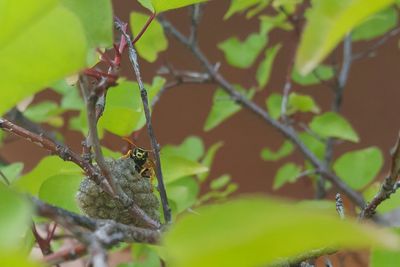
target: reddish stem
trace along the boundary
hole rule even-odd
[[[57,227],[57,223],[54,223],[53,227],[48,233],[46,241],[50,244],[50,243],[54,236],[55,231]]]
[[[114,62],[116,66],[119,66],[121,61],[121,56],[126,46],[126,39],[124,35],[122,34],[121,33],[121,38],[118,48],[116,44],[115,46],[114,44],[115,54]],[[122,27],[124,31],[126,31],[127,25],[126,23],[123,23]]]
[[[82,244],[77,244],[72,247],[64,249],[61,250],[52,254],[45,256],[43,260],[46,263],[50,265],[60,264],[67,261],[71,261],[76,259],[86,254],[87,252],[86,246]]]
[[[86,69],[85,71],[84,69],[84,74],[88,76],[93,77],[97,79],[105,78],[109,78],[110,80],[109,79],[110,84],[116,83],[115,82],[118,76],[108,73],[99,70],[93,69]]]
[[[155,17],[156,16],[156,12],[152,13],[151,15],[146,22],[146,23],[143,27],[141,31],[139,33],[134,39],[132,42],[132,44],[135,44],[141,37],[147,29]],[[125,30],[124,31],[125,33]]]
[[[33,235],[34,236],[37,243],[43,255],[44,256],[48,255],[52,253],[49,240],[42,238],[38,232],[34,223],[33,222],[31,227]]]
[[[115,66],[113,65],[115,64],[107,54],[99,49],[97,49],[97,51],[101,56],[101,58],[100,59],[106,63],[111,66]]]

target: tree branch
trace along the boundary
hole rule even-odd
[[[271,265],[271,267],[295,267],[300,266],[300,263],[307,260],[314,259],[315,259],[321,256],[333,254],[337,252],[337,249],[326,247],[328,248],[315,249],[288,259],[283,260],[277,263]]]
[[[378,206],[384,201],[389,198],[392,194],[396,192],[397,188],[396,183],[400,174],[400,133],[399,131],[398,136],[396,143],[391,152],[392,159],[391,162],[391,166],[389,174],[385,178],[378,193],[374,197],[365,207],[362,211],[360,215],[360,219],[368,219],[373,217],[375,213]]]
[[[87,249],[85,245],[79,243],[71,247],[64,249],[62,249],[56,252],[43,257],[42,261],[46,263],[51,266],[60,264],[68,261],[72,261],[78,259],[83,256],[87,253]]]
[[[197,42],[198,25],[199,25],[202,14],[202,4],[196,4],[190,7],[191,15],[191,28],[190,35],[189,39],[191,43],[193,43]]]
[[[101,229],[104,231],[103,235],[107,238],[103,238],[103,243],[107,246],[113,246],[120,242],[134,242],[155,244],[160,240],[161,234],[159,230],[155,230],[133,226],[134,225],[127,225],[110,220],[96,219],[74,213],[66,210],[43,202],[36,198],[32,197],[31,198],[38,215],[54,220],[59,224],[66,227],[68,230],[68,226],[72,224],[82,227],[88,230],[95,231]]]
[[[4,119],[0,118],[0,128],[6,131],[23,138],[57,155],[64,160],[73,162],[82,168],[87,176],[92,180],[111,196],[119,201],[128,209],[132,216],[139,218],[143,223],[145,225],[151,229],[159,229],[160,225],[159,222],[153,220],[121,190],[118,190],[117,194],[114,193],[104,176],[99,173],[98,169],[65,146],[59,145],[46,138],[31,132]]]
[[[341,69],[336,83],[336,87],[334,90],[335,95],[332,104],[332,111],[339,114],[341,106],[343,97],[343,93],[347,83],[348,77],[352,62],[352,41],[351,34],[348,34],[343,42],[343,60]],[[329,169],[333,159],[333,149],[335,142],[335,138],[328,138],[326,142],[326,146],[325,157],[324,157],[326,168]],[[318,181],[318,187],[319,189],[317,193],[317,198],[322,198],[326,196],[325,187],[325,181],[322,177]]]
[[[209,75],[206,73],[202,73],[190,71],[184,71],[174,70],[171,66],[167,65],[162,67],[156,74],[171,74],[175,80],[168,83],[164,85],[162,89],[160,90],[156,96],[154,96],[152,101],[151,106],[154,107],[156,103],[160,100],[161,96],[168,90],[172,88],[177,87],[184,84],[203,84],[211,82]]]
[[[383,35],[383,37],[374,43],[369,47],[367,49],[352,56],[352,60],[357,60],[362,59],[368,56],[372,53],[377,49],[383,45],[390,39],[400,34],[400,27],[399,27],[390,31]]]
[[[103,175],[112,189],[112,193],[115,194],[116,190],[116,186],[112,176],[109,171],[102,153],[99,139],[97,129],[96,106],[97,101],[99,97],[94,89],[90,93],[88,88],[89,84],[88,80],[84,76],[80,76],[78,83],[82,93],[86,106],[88,126],[89,129],[87,145],[93,149],[96,163],[97,163]]]
[[[143,228],[119,223],[112,220],[105,220],[95,219],[80,215],[74,213],[45,203],[34,197],[30,197],[32,202],[38,215],[44,217],[51,219],[74,233],[75,237],[77,237],[86,244],[93,253],[97,255],[97,259],[100,263],[101,255],[99,248],[104,249],[110,248],[121,242],[134,242],[154,244],[159,242],[161,235],[160,231]],[[58,264],[68,260],[76,259],[79,256],[85,255],[87,251],[86,247],[80,247],[79,248],[68,249],[68,252],[62,251],[56,252],[43,258],[45,261],[52,264]],[[84,231],[78,229],[77,227],[82,227]]]
[[[155,171],[156,173],[158,184],[158,191],[159,191],[163,209],[164,218],[166,223],[171,223],[171,211],[169,207],[167,196],[162,173],[160,155],[159,156],[160,149],[159,145],[156,139],[152,125],[149,104],[146,90],[142,81],[141,75],[136,52],[134,48],[130,37],[123,29],[123,24],[118,18],[115,21],[116,28],[123,34],[127,41],[130,62],[134,70],[139,87],[146,119],[147,128],[148,132],[151,142],[152,149],[154,154],[156,169]]]
[[[217,72],[213,66],[198,47],[197,44],[193,44],[168,21],[162,17],[158,16],[158,20],[163,26],[166,32],[170,33],[174,37],[180,42],[187,47],[200,62],[209,74],[212,79],[226,92],[230,95],[232,99],[250,111],[265,122],[275,128],[284,136],[297,146],[301,153],[308,159],[318,172],[335,185],[338,189],[344,193],[357,205],[364,208],[365,203],[363,198],[361,195],[354,191],[337,176],[328,170],[327,170],[325,166],[301,141],[295,131],[290,127],[288,127],[271,118],[267,111],[266,111],[256,104],[248,99],[237,91],[235,89],[219,72]]]

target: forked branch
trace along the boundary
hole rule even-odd
[[[378,206],[384,201],[389,198],[394,193],[395,193],[397,188],[396,183],[400,174],[400,131],[399,131],[396,143],[391,152],[391,167],[389,173],[385,178],[378,193],[374,197],[365,207],[361,213],[360,216],[361,219],[368,219],[373,217],[375,213]]]
[[[167,196],[162,173],[160,155],[160,150],[159,145],[156,139],[151,120],[151,116],[148,99],[147,92],[145,88],[142,80],[136,52],[134,48],[130,37],[125,31],[123,25],[124,25],[120,20],[116,18],[115,23],[116,28],[120,31],[127,41],[128,46],[129,58],[132,66],[134,70],[139,87],[145,115],[146,121],[147,129],[151,142],[151,144],[155,159],[156,170],[155,170],[157,178],[158,186],[158,191],[159,191],[163,209],[164,218],[166,223],[170,223],[171,219],[171,211],[169,207]]]

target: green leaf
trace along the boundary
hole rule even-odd
[[[311,96],[307,95],[299,94],[295,93],[291,93],[289,96],[288,103],[287,114],[291,115],[297,112],[306,112],[319,113],[320,109]]]
[[[272,5],[275,9],[280,11],[282,8],[284,9],[286,13],[290,14],[294,13],[298,4],[303,2],[303,0],[274,0]]]
[[[198,174],[203,173],[208,171],[207,167],[202,165],[195,161],[189,160],[183,157],[176,156],[172,155],[167,155],[161,154],[161,159],[163,170],[164,180],[166,184],[173,182],[180,178],[184,177]]]
[[[307,22],[306,26],[303,32],[297,52],[295,65],[300,74],[305,75],[309,73],[331,52],[347,33],[352,31],[354,27],[360,25],[366,18],[392,4],[395,0],[328,0],[320,1],[314,0],[311,8],[308,13]]]
[[[39,123],[44,122],[48,122],[53,117],[61,113],[63,109],[59,108],[59,107],[57,103],[49,101],[44,101],[34,105],[29,106],[24,112],[24,115],[28,118],[34,122],[38,122]]]
[[[379,249],[375,249],[371,251],[370,256],[370,262],[368,266],[373,267],[396,266],[400,261],[400,253],[397,251],[391,251]]]
[[[277,119],[281,116],[282,102],[282,95],[275,93],[271,93],[273,94],[270,94],[266,101],[266,103],[267,109],[271,117],[276,120]]]
[[[233,66],[239,68],[245,69],[250,67],[255,61],[258,56],[267,44],[267,36],[264,34],[252,33],[242,42],[235,37],[232,37],[218,44],[218,48],[224,52],[225,58],[228,63]]]
[[[217,89],[213,97],[213,102],[212,106],[205,123],[204,127],[204,131],[208,131],[214,128],[230,117],[236,113],[241,110],[241,106],[231,99],[227,93],[221,89]],[[242,88],[240,86],[236,86],[236,88],[240,93],[245,94],[245,98],[251,99],[255,92],[253,89],[246,91]]]
[[[113,18],[112,5],[110,0],[87,0],[83,1],[79,0],[61,0],[61,3],[77,16],[81,22],[89,45],[94,48],[99,47],[108,47],[112,45],[113,37]]]
[[[0,183],[0,237],[1,235],[0,243],[1,252],[7,249],[9,250],[13,248],[15,249],[22,240],[23,234],[25,230],[29,229],[31,220],[32,209],[28,201],[21,196],[12,191],[4,185]],[[7,266],[6,264],[1,266]]]
[[[230,195],[237,190],[239,186],[235,183],[230,182],[226,187],[225,187],[223,191],[210,191],[207,193],[201,196],[198,201],[197,204],[200,205],[210,200],[215,202],[216,201],[226,200],[229,195]]]
[[[336,113],[331,112],[327,112],[323,114],[314,117],[309,126],[311,130],[322,137],[326,138],[331,137],[337,138],[353,142],[359,142],[359,138],[357,134],[352,127],[348,121],[340,115]]]
[[[316,155],[320,160],[324,159],[325,155],[325,150],[326,148],[324,143],[320,140],[310,134],[306,132],[303,132],[299,134],[299,136],[300,140],[304,143],[307,148]]]
[[[113,158],[119,158],[123,155],[119,152],[116,152],[111,150],[106,147],[102,147],[102,152],[104,156],[104,157]]]
[[[132,256],[133,260],[131,262],[118,265],[118,267],[161,267],[161,265],[160,256],[155,248],[149,245],[145,244],[141,244],[137,243],[138,244],[131,245]]]
[[[367,18],[365,22],[356,28],[352,32],[351,36],[353,41],[366,40],[364,41],[370,40],[383,34],[396,26],[398,19],[398,15],[396,9],[392,8],[387,9],[382,11],[374,14]]]
[[[231,2],[228,10],[224,16],[224,20],[228,19],[233,15],[236,13],[241,12],[249,8],[259,4],[262,2],[271,2],[268,0],[269,1],[259,0],[231,0]]]
[[[81,110],[84,108],[84,104],[83,100],[79,94],[77,90],[71,90],[62,98],[61,102],[61,106],[63,109],[76,110]]]
[[[100,126],[112,133],[121,136],[127,136],[131,134],[137,127],[138,123],[141,118],[141,114],[140,110],[135,110],[131,108],[127,107],[117,107],[109,105],[103,115],[100,121]]]
[[[143,58],[149,62],[154,62],[157,58],[158,53],[167,49],[168,45],[168,42],[165,36],[163,28],[157,20],[153,20],[142,36],[135,44],[138,54]],[[136,12],[132,12],[130,15],[130,24],[132,32],[135,36],[139,34],[148,19],[148,15]]]
[[[336,202],[331,200],[327,200],[319,199],[317,200],[302,200],[296,203],[296,207],[301,207],[313,209],[315,208],[319,210],[324,210],[328,212],[332,212],[336,207]]]
[[[259,16],[259,18],[264,25],[264,27],[268,28],[267,32],[272,29],[275,28],[277,28],[288,31],[293,29],[293,25],[289,22],[287,20],[287,16],[283,13],[282,12],[273,17],[271,16],[263,15]]]
[[[231,176],[227,174],[225,174],[217,178],[212,180],[210,184],[210,189],[215,190],[219,190],[225,187],[231,180]]]
[[[149,86],[146,85],[146,87],[148,95],[149,103],[153,103],[152,102],[154,98],[164,86],[166,82],[166,79],[160,76],[155,76],[154,78],[153,76],[152,84]]]
[[[0,90],[0,114],[2,114],[25,98],[41,90],[46,86],[66,76],[78,71],[86,65],[87,45],[85,34],[80,21],[76,16],[56,0],[36,1],[25,0],[17,1],[0,0],[0,10],[0,24],[3,25],[0,35],[0,77],[0,83],[3,89]],[[29,71],[21,71],[21,66],[29,66]]]
[[[76,213],[81,213],[76,201],[75,196],[79,188],[80,183],[83,178],[81,174],[64,174],[62,175],[55,175],[50,177],[43,182],[39,190],[39,198],[43,201]]]
[[[216,143],[215,143],[207,150],[206,154],[203,159],[202,158],[201,164],[211,169],[212,164],[215,156],[218,150],[223,146],[223,142],[221,141]],[[202,174],[197,175],[200,182],[204,182],[207,178],[209,174],[209,172],[206,172]]]
[[[298,177],[301,172],[301,167],[293,163],[286,163],[286,164],[279,168],[279,169],[276,174],[274,179],[273,190],[277,190],[278,189],[288,182],[291,183],[295,182],[298,178]]]
[[[39,190],[43,182],[48,178],[55,175],[68,174],[80,174],[82,171],[78,166],[71,162],[67,162],[63,160],[56,156],[49,156],[42,159],[31,172],[27,173],[15,182],[15,187],[23,192],[27,192],[35,196],[39,193]]]
[[[1,166],[0,169],[0,170],[11,184],[21,175],[24,165],[23,163],[19,162],[15,163],[13,163],[5,166]],[[0,177],[0,181],[4,183],[3,178]]]
[[[185,177],[168,184],[167,187],[168,197],[175,202],[176,206],[176,211],[178,214],[184,211],[194,205],[197,199],[198,194],[200,190],[199,185],[193,177]]]
[[[19,252],[19,257],[23,256],[28,257],[30,254],[33,248],[36,243],[36,240],[32,232],[32,230],[33,229],[29,228],[25,231],[25,234],[21,243],[18,250]],[[30,266],[28,265],[21,265],[23,266]],[[2,257],[0,254],[0,258]],[[16,265],[19,266],[21,266],[20,265]]]
[[[205,2],[209,0],[167,0],[169,1],[163,0],[138,0],[139,3],[144,7],[149,10],[153,13],[155,12],[159,13],[170,10],[184,7],[198,3]]]
[[[246,19],[249,19],[253,17],[261,12],[267,8],[270,3],[270,0],[261,0],[259,4],[252,8],[247,11],[246,15]]]
[[[137,83],[126,81],[124,80],[119,82],[119,84],[107,93],[107,106],[99,122],[100,127],[102,127],[112,133],[121,136],[127,136],[137,129],[143,114],[142,104],[140,96],[140,92]]]
[[[31,261],[28,257],[21,256],[21,253],[15,252],[7,253],[7,251],[2,251],[0,254],[0,266],[15,267],[44,267],[44,265],[38,262]]]
[[[330,80],[335,75],[333,67],[324,65],[320,65],[314,70],[315,71],[304,76],[298,73],[296,69],[294,68],[292,72],[292,80],[299,84],[305,86],[311,85],[318,84],[322,81]]]
[[[258,84],[259,87],[262,88],[266,86],[269,80],[271,71],[272,70],[272,66],[275,58],[282,45],[281,44],[277,44],[271,48],[267,49],[265,53],[265,56],[263,60],[258,67],[256,74],[256,77]]]
[[[201,158],[204,153],[204,146],[203,142],[199,137],[195,136],[189,136],[178,146],[167,145],[162,148],[161,154],[171,156],[177,156],[185,158],[189,160],[196,161],[197,161]]]
[[[86,135],[88,132],[87,120],[86,109],[82,109],[78,116],[72,117],[69,122],[69,125],[70,129],[75,130],[82,133],[84,135]],[[101,127],[99,127],[101,123],[101,121],[100,119],[98,126],[98,130],[101,129],[103,128]]]
[[[71,85],[68,83],[67,83],[66,79],[62,79],[57,81],[51,85],[50,84],[50,89],[51,89],[56,92],[60,94],[61,95],[66,95],[71,90],[78,90],[74,87],[76,86]]]
[[[132,82],[123,80],[120,80],[118,86],[114,87],[107,95],[107,107],[101,119],[100,120],[98,130],[101,131],[103,127],[109,131],[120,136],[126,136],[142,128],[146,123],[145,115],[144,114],[142,101],[140,95],[140,91],[136,82]],[[148,95],[149,104],[163,87],[166,81],[163,77],[155,76],[151,85],[145,84]],[[87,128],[85,114],[81,114],[80,118],[76,118],[73,125],[74,129]]]
[[[275,152],[268,148],[264,148],[261,152],[261,158],[266,161],[276,161],[288,156],[294,151],[294,147],[292,143],[288,141],[285,141],[281,147]]]
[[[348,152],[344,154],[334,162],[333,168],[337,175],[343,179],[351,188],[358,190],[362,188],[371,182],[376,176],[379,172],[383,164],[383,157],[381,151],[376,147],[372,147],[364,149]]]
[[[163,244],[166,250],[167,262],[173,267],[225,266],[236,267],[265,266],[284,258],[294,256],[317,248],[338,246],[343,249],[348,248],[364,248],[372,246],[382,246],[390,248],[399,248],[399,242],[398,237],[392,233],[372,226],[358,223],[352,220],[340,220],[334,212],[328,212],[324,209],[301,207],[293,208],[293,203],[288,203],[281,201],[255,197],[253,198],[244,198],[217,205],[205,206],[195,211],[201,215],[190,214],[177,221],[165,235]]]
[[[138,0],[138,1],[143,7],[147,9],[153,13],[154,13],[155,10],[154,9],[152,2],[152,0]]]

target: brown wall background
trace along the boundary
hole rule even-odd
[[[184,85],[167,91],[154,109],[153,118],[156,134],[161,145],[172,143],[178,144],[189,135],[197,135],[203,138],[207,146],[223,139],[224,145],[217,155],[211,171],[211,177],[217,177],[225,173],[231,174],[234,181],[240,183],[240,193],[255,192],[264,192],[293,197],[312,198],[313,192],[310,181],[303,179],[293,185],[285,186],[275,193],[270,190],[276,170],[288,159],[275,163],[262,161],[259,155],[262,148],[266,146],[277,149],[284,140],[277,131],[260,120],[248,111],[244,110],[213,130],[205,133],[202,129],[210,107],[216,85]],[[347,86],[344,93],[343,112],[361,137],[361,142],[357,144],[342,144],[335,148],[335,157],[345,151],[375,145],[381,148],[387,161],[390,149],[394,142],[400,126],[400,92],[399,88],[400,80],[399,70],[400,58],[397,38],[393,38],[377,50],[377,57],[355,62],[352,66]],[[203,18],[199,28],[200,46],[212,63],[221,62],[221,71],[230,82],[239,83],[248,88],[255,84],[255,70],[259,60],[250,70],[236,70],[225,63],[222,52],[216,48],[216,44],[233,35],[243,38],[252,32],[258,31],[258,22],[254,20],[249,21],[240,16],[236,16],[225,22],[222,18],[228,7],[229,1],[215,0],[206,5]],[[272,33],[268,46],[281,42],[286,45],[278,54],[268,86],[254,97],[254,101],[263,106],[268,95],[273,92],[282,92],[287,66],[289,62],[287,44],[292,41],[291,34],[278,30]],[[159,60],[152,65],[141,60],[144,80],[149,82],[164,62],[169,62],[177,69],[201,70],[195,58],[180,44],[170,38],[168,51],[161,54]],[[47,152],[23,140],[13,139],[0,149],[0,156],[10,162],[21,161],[25,163],[25,171],[30,170]],[[333,93],[322,85],[304,88],[294,85],[293,91],[299,90],[315,97],[324,112],[329,110]],[[167,17],[176,24],[181,31],[187,33],[189,22],[188,11],[184,9],[167,13]],[[131,1],[116,1],[114,3],[116,15],[128,22],[130,9],[143,10]],[[66,143],[79,152],[82,136],[75,132],[64,132]],[[104,142],[107,146],[120,151],[125,144],[122,140],[109,136]],[[126,59],[121,70],[123,75],[133,80],[134,76]],[[138,144],[145,147],[150,147],[146,134],[141,134]],[[52,98],[56,96],[50,92],[42,92],[37,99]],[[360,51],[367,47],[368,43],[354,45],[354,51]],[[289,159],[301,163],[302,159],[301,155],[297,154]],[[388,166],[386,162],[383,173]]]

